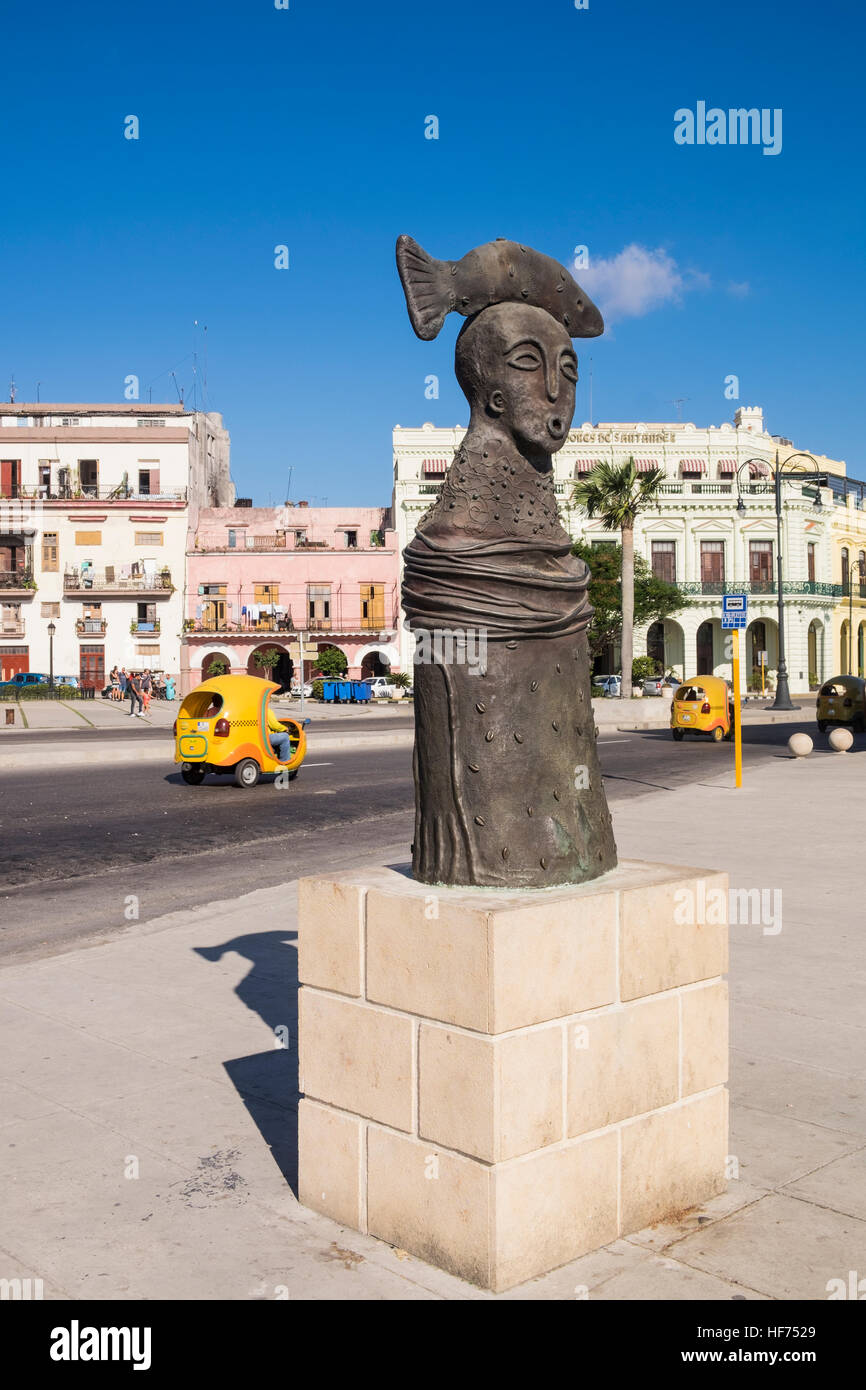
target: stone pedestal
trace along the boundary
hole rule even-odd
[[[396,870],[382,868],[301,882],[299,935],[301,1103],[299,1121],[300,1202],[486,1288],[502,1291],[723,1191],[727,1135],[727,878],[719,873],[627,861],[604,877],[578,887],[521,892],[429,887]]]

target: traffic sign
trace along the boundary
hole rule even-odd
[[[738,629],[747,627],[747,611],[748,599],[746,594],[729,594],[723,596],[722,605],[722,618],[721,623],[722,629]]]

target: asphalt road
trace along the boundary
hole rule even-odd
[[[210,778],[200,787],[186,787],[171,763],[4,773],[0,786],[0,955],[40,954],[124,927],[127,896],[138,897],[140,920],[230,897],[313,873],[354,865],[367,859],[406,862],[414,826],[410,748],[343,750],[316,754],[314,743],[298,778],[282,790],[267,779],[247,792],[225,779]],[[693,739],[675,745],[666,729],[633,733],[601,733],[599,747],[608,798],[612,802],[733,772],[733,745]],[[815,734],[813,722],[744,728],[744,770],[774,757],[787,756],[785,742],[796,726]],[[856,748],[866,751],[866,738],[857,738]],[[834,756],[817,747],[814,756]]]

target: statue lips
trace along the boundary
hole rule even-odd
[[[467,318],[494,304],[510,302],[527,303],[547,311],[575,338],[597,337],[605,331],[601,313],[564,267],[549,256],[503,238],[470,251],[459,262],[435,260],[407,234],[397,239],[396,260],[413,329],[418,337],[429,341],[437,336],[448,313],[453,310]]]

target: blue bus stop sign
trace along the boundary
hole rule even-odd
[[[744,629],[747,625],[747,608],[748,600],[746,594],[730,594],[723,595],[721,629]]]

